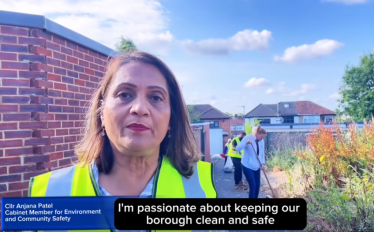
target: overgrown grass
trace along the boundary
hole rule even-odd
[[[295,156],[292,150],[275,150],[270,153],[266,162],[267,166],[272,169],[275,168],[279,168],[284,171],[288,171],[292,169],[297,162],[298,160],[297,156]]]
[[[307,138],[307,148],[303,149],[297,148],[293,153],[289,150],[277,151],[271,153],[266,164],[270,167],[277,166],[288,172],[290,181],[288,188],[286,189],[288,197],[304,197],[308,203],[308,220],[309,224],[306,231],[330,231],[334,232],[341,231],[358,231],[362,232],[367,231],[374,231],[374,122],[366,123],[363,129],[357,129],[353,124],[347,131],[343,130],[336,125],[332,128],[327,128],[323,125],[313,131]]]

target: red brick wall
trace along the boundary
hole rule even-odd
[[[205,137],[205,141],[204,139],[205,145],[205,160],[206,162],[210,162],[211,161],[210,154],[210,125],[208,124],[209,125],[204,125]]]
[[[106,56],[44,31],[37,29],[6,26],[0,25],[0,32],[0,167],[0,197],[13,196],[27,196],[28,180],[32,177],[56,169],[71,165],[75,160],[73,149],[79,135],[79,131],[86,108],[84,107],[91,96],[92,90],[97,87],[98,82],[105,72]]]
[[[224,119],[226,120],[220,120],[219,123],[220,126],[223,130],[223,132],[228,132],[229,136],[231,133],[231,123],[229,119]]]
[[[229,119],[224,119],[226,120],[220,120],[220,126],[223,130],[223,132],[228,132],[228,136],[223,136],[222,145],[223,147],[226,144],[227,140],[231,135],[232,131],[231,133],[231,123]]]

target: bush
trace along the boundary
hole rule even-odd
[[[313,231],[374,231],[374,164],[374,121],[365,124],[363,129],[357,129],[354,124],[349,127],[347,131],[340,129],[335,123],[332,128],[327,128],[322,124],[311,133],[307,139],[307,144],[308,148],[302,151],[300,150],[293,152],[298,156],[290,171],[290,189],[289,196],[303,196],[308,202],[308,219],[309,223],[308,230]],[[274,163],[278,163],[288,167],[291,159],[283,155],[284,161],[281,157],[270,161]]]

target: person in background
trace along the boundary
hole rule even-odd
[[[243,167],[243,172],[247,180],[250,189],[249,194],[249,198],[258,198],[260,188],[261,180],[261,169],[265,169],[265,148],[263,139],[266,135],[266,130],[259,125],[253,129],[253,133],[244,137],[236,148],[237,151],[244,151],[241,162]],[[258,160],[256,156],[260,157],[259,158],[260,162]]]
[[[236,150],[236,146],[241,142],[244,136],[246,136],[246,133],[244,132],[237,137],[232,140],[229,149],[228,154],[232,159],[235,170],[234,171],[234,178],[235,184],[234,188],[236,189],[241,188],[246,191],[246,187],[242,180],[242,174],[243,176],[241,161],[242,156],[241,153]]]
[[[226,164],[228,153],[231,141],[231,139],[228,139],[226,144],[225,145],[224,150],[223,154],[224,152],[225,157],[224,166]]]

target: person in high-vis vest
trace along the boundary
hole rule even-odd
[[[57,170],[31,178],[29,188],[29,196],[33,197],[92,196],[127,196],[157,198],[218,198],[214,183],[214,169],[213,164],[201,161],[201,154],[196,148],[194,137],[190,125],[189,115],[178,84],[173,74],[164,63],[153,55],[143,52],[136,51],[129,53],[125,53],[111,59],[108,64],[106,73],[91,100],[84,125],[85,129],[80,142],[74,147],[79,163],[73,166]]]
[[[244,188],[247,187],[243,184],[242,179],[242,175],[243,175],[242,171],[242,167],[241,163],[242,151],[241,153],[236,151],[236,147],[241,141],[246,134],[247,133],[243,132],[237,137],[236,137],[232,140],[230,145],[229,148],[228,154],[232,159],[235,170],[234,171],[234,178],[235,184],[234,188]]]

